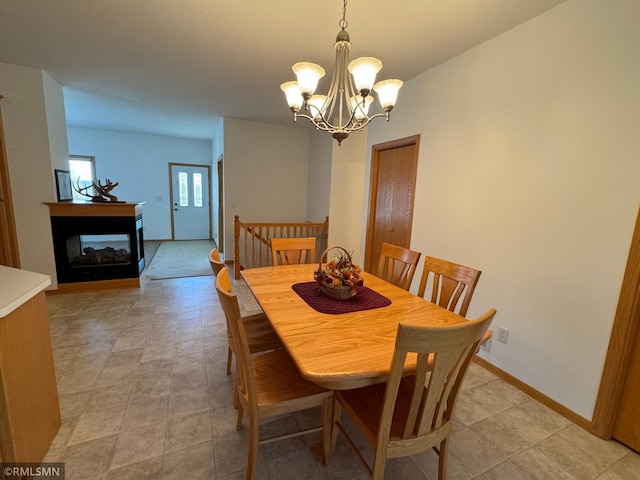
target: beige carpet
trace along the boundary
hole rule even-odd
[[[209,252],[215,245],[210,240],[195,240],[193,241],[170,241],[162,242],[146,270],[146,276],[152,280],[185,277],[205,276],[213,274],[208,259]]]

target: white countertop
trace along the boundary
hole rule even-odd
[[[11,313],[32,298],[51,284],[50,276],[0,265],[0,318],[3,318]]]

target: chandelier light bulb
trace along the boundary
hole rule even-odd
[[[328,97],[325,95],[314,95],[308,100],[309,110],[312,117],[316,118],[320,117],[324,114],[325,108],[324,108]]]
[[[289,81],[281,84],[281,89],[285,94],[287,102],[291,110],[295,112],[299,111],[303,103],[303,99],[300,93],[300,90],[296,81]]]
[[[325,70],[318,65],[307,62],[300,62],[293,65],[292,70],[296,75],[299,89],[301,94],[305,100],[309,100],[317,88],[318,82],[325,74]]]
[[[376,76],[382,67],[382,62],[376,58],[370,57],[360,57],[350,62],[348,66],[348,70],[352,74],[355,86],[357,92],[366,97],[370,92],[375,82]]]
[[[350,102],[351,108],[354,113],[355,120],[361,120],[367,117],[369,108],[374,99],[370,96],[364,97],[358,95],[350,98]]]
[[[386,112],[390,111],[394,106],[396,102],[399,89],[403,86],[402,80],[392,79],[381,81],[374,85],[374,90],[378,95],[379,100],[383,110]]]

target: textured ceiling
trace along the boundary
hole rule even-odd
[[[298,61],[310,61],[322,65],[328,72],[318,90],[326,90],[333,66],[334,44],[342,9],[341,0],[0,0],[0,62],[44,69],[64,88],[68,124],[72,125],[210,139],[221,116],[277,123],[290,123],[290,113],[278,85],[294,78],[290,65]],[[559,4],[562,0],[350,0],[347,7],[348,30],[352,44],[351,57],[372,56],[382,59],[384,67],[377,78],[398,78],[406,80]],[[401,109],[402,90],[397,105]]]

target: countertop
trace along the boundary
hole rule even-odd
[[[0,265],[0,318],[4,318],[39,293],[51,284],[50,276]]]

